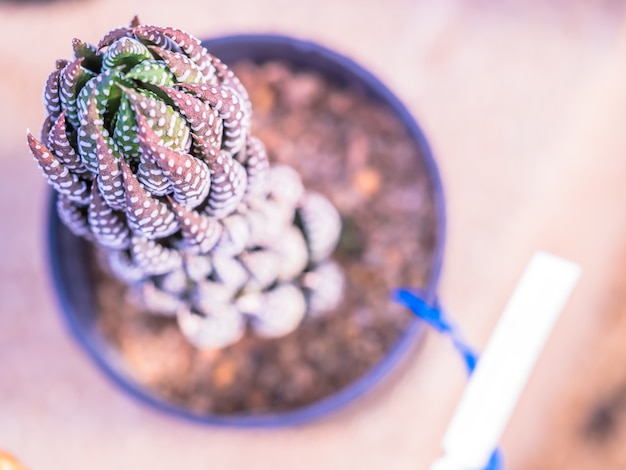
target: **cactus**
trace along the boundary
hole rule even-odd
[[[251,134],[252,107],[245,88],[231,70],[202,46],[200,41],[181,30],[140,24],[136,17],[129,26],[110,30],[96,46],[74,39],[74,60],[58,60],[44,87],[44,101],[47,114],[39,140],[28,132],[28,144],[34,158],[57,194],[57,214],[72,232],[93,242],[112,273],[126,283],[145,311],[176,317],[181,331],[198,348],[222,348],[237,341],[249,326],[258,336],[277,337],[295,330],[305,316],[336,307],[342,296],[343,277],[337,264],[330,259],[341,229],[340,215],[324,195],[305,190],[298,172],[286,166],[270,166],[264,144]]]

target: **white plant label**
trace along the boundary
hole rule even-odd
[[[538,252],[533,256],[495,328],[472,374],[443,439],[444,456],[432,465],[431,470],[481,470],[485,468],[502,435],[527,380],[559,315],[571,294],[581,274],[580,266],[572,262],[544,252]]]

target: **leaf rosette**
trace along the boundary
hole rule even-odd
[[[178,29],[140,24],[135,18],[129,26],[111,30],[96,46],[74,39],[72,60],[58,60],[44,87],[44,102],[47,113],[39,140],[28,132],[28,143],[34,158],[58,194],[57,207],[61,220],[77,235],[93,241],[105,255],[112,273],[135,288],[147,309],[177,316],[182,331],[198,346],[219,347],[232,343],[242,334],[246,315],[258,333],[268,336],[286,334],[298,325],[308,307],[337,304],[340,295],[322,280],[331,278],[336,287],[342,284],[341,272],[328,267],[328,258],[336,244],[341,226],[338,212],[323,196],[306,192],[296,171],[286,167],[270,168],[263,142],[249,133],[252,109],[246,90],[231,70],[202,46],[199,40]],[[282,317],[273,313],[283,301]],[[320,274],[335,271],[334,277]]]

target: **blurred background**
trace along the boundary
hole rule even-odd
[[[583,277],[546,348],[501,442],[509,470],[536,469],[626,469],[626,342],[626,284],[623,279],[626,248],[626,4],[620,1],[302,0],[163,1],[147,0],[4,0],[0,2],[0,429],[0,449],[14,453],[30,469],[294,469],[426,469],[440,453],[440,441],[466,380],[462,366],[446,340],[431,334],[400,375],[360,402],[324,420],[297,428],[261,431],[203,428],[154,413],[117,391],[81,353],[61,325],[44,257],[46,186],[26,148],[25,129],[38,133],[45,114],[41,102],[43,84],[56,59],[70,57],[72,37],[95,43],[112,27],[126,25],[136,13],[143,22],[180,27],[201,38],[233,33],[275,32],[312,40],[352,57],[386,83],[416,116],[433,149],[445,186],[449,227],[440,298],[479,350],[485,342],[532,253],[542,248],[582,264]]]

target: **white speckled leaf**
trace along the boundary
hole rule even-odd
[[[124,37],[132,37],[132,29],[129,27],[120,27],[111,30],[106,33],[103,38],[99,41],[97,45],[97,49],[100,50],[110,45]]]
[[[321,261],[330,255],[338,242],[341,230],[341,219],[339,214],[336,209],[328,199],[319,193],[313,192],[307,192],[300,202],[300,206],[298,212],[302,225],[303,231],[309,247],[310,255],[312,261],[317,262]]]
[[[98,54],[96,46],[76,38],[72,39],[72,46],[74,53],[74,59],[84,58],[83,65],[87,68],[95,72],[100,70],[102,62],[102,56]]]
[[[281,265],[281,260],[277,254],[269,250],[257,250],[253,251],[247,251],[241,254],[239,258],[244,266],[249,272],[251,277],[246,286],[245,290],[254,290],[258,291],[266,289],[274,283],[278,278]]]
[[[216,244],[220,238],[223,228],[218,220],[192,210],[177,202],[170,198],[170,203],[176,215],[179,224],[182,237],[180,248],[187,253],[195,255],[208,253]]]
[[[90,192],[87,183],[76,175],[68,170],[52,152],[33,136],[29,132],[27,136],[29,146],[32,154],[35,160],[47,178],[49,183],[53,186],[56,191],[64,195],[73,202],[82,205],[88,204],[90,199]]]
[[[143,279],[147,276],[142,269],[137,265],[135,263],[127,250],[108,250],[106,254],[109,267],[113,274],[120,279],[128,283],[135,283]]]
[[[197,65],[199,69],[209,82],[215,75],[215,70],[210,56],[202,45],[198,39],[179,29],[146,25],[142,25],[135,28],[134,32],[137,37],[148,40],[159,46],[169,41],[174,43],[193,62]]]
[[[175,52],[155,46],[147,46],[151,51],[159,56],[167,66],[167,67],[175,77],[177,82],[182,83],[207,83],[206,78],[198,66],[182,53]]]
[[[216,78],[219,85],[232,89],[241,97],[245,109],[248,114],[251,114],[252,110],[252,105],[247,91],[239,79],[229,67],[218,58],[209,54],[212,64],[215,69]]]
[[[196,207],[205,201],[210,189],[211,179],[207,165],[203,161],[188,154],[179,152],[164,146],[162,141],[150,126],[147,120],[142,114],[138,112],[137,117],[139,129],[138,135],[142,152],[142,159],[147,157],[160,168],[164,177],[170,182],[174,200],[190,208]]]
[[[246,168],[247,176],[247,180],[246,197],[256,197],[262,195],[266,195],[268,191],[269,173],[270,166],[266,150],[264,145],[257,137],[249,136],[246,143],[245,162],[242,162]]]
[[[217,254],[213,258],[213,274],[214,280],[222,284],[228,290],[233,293],[234,293],[243,287],[249,279],[250,275],[240,261],[230,256],[225,256]]]
[[[241,254],[246,248],[250,235],[250,228],[246,220],[246,217],[238,213],[235,213],[220,219],[223,229],[220,238],[213,251],[216,255],[229,256],[235,256]]]
[[[306,303],[302,290],[290,283],[280,284],[274,288],[261,294],[249,294],[240,298],[237,303],[237,307],[243,312],[252,316],[252,325],[256,334],[266,337],[280,337],[292,332],[299,326],[306,312]]]
[[[130,245],[130,233],[123,213],[115,211],[107,205],[95,184],[92,188],[92,195],[88,210],[88,219],[94,239],[101,245],[114,249],[127,249]]]
[[[159,288],[152,282],[147,281],[136,286],[133,291],[143,309],[153,314],[167,316],[175,316],[178,311],[184,306],[183,300],[179,297],[166,292]]]
[[[184,258],[184,268],[188,278],[197,283],[207,279],[213,271],[213,265],[209,256],[199,255],[186,255]]]
[[[199,138],[194,139],[201,156],[208,166],[211,173],[211,187],[208,198],[208,203],[204,210],[209,215],[216,217],[225,217],[234,212],[243,199],[247,185],[247,177],[246,172],[242,165],[231,157],[227,152],[217,150],[212,146]]]
[[[77,99],[81,89],[95,74],[82,66],[83,58],[80,58],[67,65],[61,72],[59,79],[60,88],[59,93],[61,104],[63,109],[67,110],[66,120],[76,129],[80,124],[77,106]]]
[[[98,173],[96,179],[100,193],[108,206],[117,210],[124,210],[126,206],[126,200],[124,188],[124,181],[120,165],[120,156],[117,147],[106,131],[97,126],[94,128],[95,134],[96,155],[98,168]]]
[[[78,175],[84,174],[89,171],[83,165],[79,155],[75,151],[68,138],[65,119],[65,110],[59,116],[48,133],[47,138],[47,142],[50,149],[70,171]]]
[[[217,349],[225,347],[239,340],[243,335],[245,331],[245,323],[243,318],[231,303],[218,304],[214,302],[210,306],[210,312],[201,314],[191,312],[189,309],[181,309],[177,317],[179,326],[182,332],[188,340],[198,348],[209,349]]]
[[[194,135],[200,138],[207,144],[220,149],[222,143],[223,127],[223,122],[219,115],[218,111],[209,104],[192,95],[171,87],[159,87],[172,101],[181,114],[185,117]]]
[[[146,60],[134,66],[125,76],[126,79],[132,79],[143,83],[152,84],[150,85],[172,86],[175,82],[174,76],[163,62],[154,60]]]
[[[63,69],[55,69],[48,77],[44,89],[44,103],[48,115],[55,119],[59,115],[62,110],[61,106],[60,89],[59,80]]]
[[[117,67],[122,66],[128,69],[145,60],[152,60],[153,56],[149,50],[140,42],[133,38],[124,36],[113,42],[106,50],[103,55],[103,60],[102,65],[103,71]]]
[[[147,275],[160,275],[169,272],[182,266],[182,259],[179,253],[175,250],[167,248],[155,241],[147,238],[135,235],[131,240],[131,249],[133,262],[137,266]]]
[[[337,307],[343,298],[345,279],[342,271],[338,264],[332,261],[325,261],[303,276],[302,283],[305,290],[309,311],[312,315],[319,316]]]
[[[173,108],[165,103],[154,94],[146,90],[135,90],[124,87],[123,89],[134,111],[143,115],[146,119],[149,125],[160,138],[164,146],[184,153],[188,152],[191,146],[191,139],[190,130],[184,118]]]
[[[97,112],[99,116],[103,116],[110,100],[116,100],[121,95],[121,91],[117,85],[122,82],[122,75],[118,69],[112,69],[106,71],[91,79],[84,85],[77,97],[77,104],[78,116],[81,123],[88,118],[85,114],[87,111],[87,105],[92,94],[95,94]]]
[[[216,110],[223,121],[224,132],[223,132],[221,148],[234,156],[243,148],[245,144],[250,131],[250,127],[251,111],[246,107],[242,98],[232,89],[227,87],[190,84],[180,84],[180,86],[189,91]]]
[[[172,192],[172,184],[169,179],[165,176],[163,171],[159,165],[154,160],[150,154],[142,151],[140,157],[140,161],[137,170],[137,175],[138,179],[150,193],[156,196],[164,196]]]
[[[292,225],[281,231],[280,236],[272,241],[270,245],[271,250],[279,256],[280,260],[280,271],[278,276],[281,281],[291,281],[304,272],[309,262],[309,254],[306,241],[301,231]]]
[[[84,206],[79,206],[74,203],[66,196],[62,194],[59,194],[56,206],[59,217],[64,224],[77,236],[91,239],[91,234],[86,211]]]
[[[98,172],[98,158],[97,149],[98,145],[97,140],[99,136],[103,136],[108,137],[108,133],[104,126],[104,122],[101,114],[98,109],[98,102],[94,90],[89,99],[82,120],[81,125],[77,133],[77,144],[82,163],[88,169],[96,175]]]
[[[126,162],[121,159],[120,164],[124,179],[124,186],[126,201],[126,212],[128,223],[132,230],[150,240],[168,237],[173,234],[179,229],[179,225],[174,213],[166,204],[151,196],[149,192],[145,190]]]
[[[139,159],[141,155],[137,133],[137,124],[136,117],[129,100],[125,94],[122,94],[119,107],[117,112],[115,124],[113,132],[113,138],[124,155],[128,159]]]

